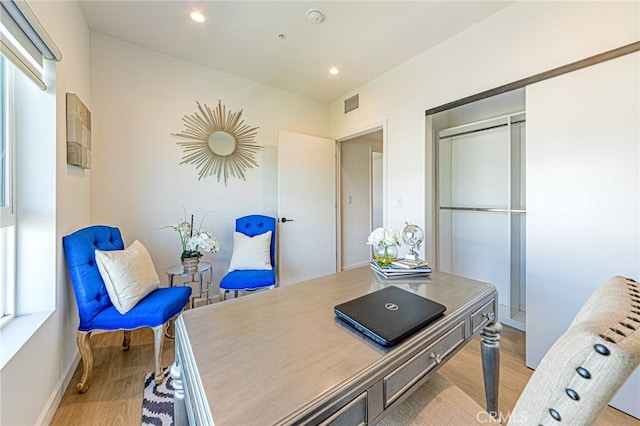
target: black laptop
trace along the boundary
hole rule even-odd
[[[440,317],[445,312],[446,306],[395,286],[389,286],[333,307],[336,316],[381,345],[392,346],[411,334]]]

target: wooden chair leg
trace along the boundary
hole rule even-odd
[[[157,385],[161,384],[164,378],[161,361],[164,336],[164,324],[153,328],[154,336],[154,348],[155,370],[155,382]]]
[[[219,289],[219,300],[221,301],[225,301],[226,299],[226,297],[227,291],[223,289]]]
[[[124,333],[122,345],[121,347],[123,351],[128,351],[130,346],[131,330],[124,330]]]
[[[76,388],[79,393],[83,393],[87,391],[89,386],[89,383],[93,366],[93,359],[92,350],[90,344],[90,340],[91,332],[83,332],[77,331],[77,344],[83,363],[83,372],[81,380],[76,386]]]

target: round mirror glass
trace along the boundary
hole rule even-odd
[[[208,140],[208,145],[213,153],[219,156],[229,156],[235,151],[236,147],[236,141],[234,136],[224,131],[216,131],[209,135]]]

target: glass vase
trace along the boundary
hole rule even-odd
[[[398,255],[398,247],[393,245],[387,246],[380,245],[373,247],[373,256],[377,263],[382,267],[388,267],[393,261],[397,259]]]

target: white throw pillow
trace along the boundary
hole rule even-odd
[[[150,256],[143,244],[137,240],[124,250],[105,251],[95,250],[95,256],[97,265],[108,292],[111,302],[120,313],[124,314],[133,308],[140,300],[159,287],[160,281]]]
[[[272,232],[268,232],[251,237],[238,232],[234,232],[234,236],[233,251],[229,271],[240,270],[272,270],[270,258],[270,248]]]

